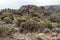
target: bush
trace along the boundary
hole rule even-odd
[[[33,17],[32,19],[38,22],[40,22],[40,19],[37,17]]]
[[[39,24],[38,23],[38,22],[32,19],[31,19],[29,20],[28,20],[24,23],[21,24],[21,27],[22,29],[27,31],[30,32],[38,31]]]
[[[12,20],[8,17],[6,17],[3,19],[5,23],[6,21],[7,25],[8,23],[12,23]]]
[[[33,17],[36,17],[40,18],[40,14],[37,12],[33,13],[32,14]]]
[[[52,29],[53,27],[52,28],[52,23],[50,21],[46,20],[45,21],[41,20],[39,24],[40,24],[40,28],[41,27]]]
[[[58,15],[54,14],[50,16],[49,19],[52,23],[53,22],[59,23],[60,21],[60,17]]]
[[[29,17],[24,15],[25,16],[22,16],[16,20],[15,24],[18,26],[21,26],[19,25],[23,22],[25,22],[30,19]]]
[[[57,23],[52,23],[52,27],[54,28],[59,27],[59,24]]]
[[[4,37],[9,35],[10,37],[14,32],[15,34],[15,29],[11,27],[7,27],[6,25],[0,25],[0,37]]]
[[[12,19],[14,19],[11,13],[7,12],[3,12],[0,17],[2,20],[6,17],[8,17]]]

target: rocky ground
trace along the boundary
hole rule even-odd
[[[55,33],[57,32],[53,33],[29,33],[23,34],[25,33],[18,33],[20,32],[16,33],[11,37],[0,37],[0,40],[60,40],[60,33]]]
[[[60,32],[59,34],[57,33],[46,33],[48,34],[42,33],[30,33],[24,34],[16,33],[16,35],[15,33],[13,37],[15,37],[12,39],[17,40],[60,40]]]
[[[0,37],[0,40],[14,40],[12,38],[8,37],[2,37],[4,38]]]

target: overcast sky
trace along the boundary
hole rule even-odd
[[[27,5],[30,4],[39,6],[52,5],[60,5],[60,0],[0,0],[0,9],[9,8],[11,8],[16,9],[23,5]]]

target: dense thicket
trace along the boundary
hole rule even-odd
[[[5,24],[3,25],[11,26],[15,28],[19,28],[20,32],[24,31],[33,32],[31,31],[36,32],[34,31],[40,32],[42,30],[44,30],[44,28],[54,29],[52,28],[60,27],[60,12],[57,12],[57,9],[52,6],[48,6],[48,7],[41,6],[29,5],[25,5],[23,6],[18,9],[8,9],[10,8],[6,9],[2,9],[0,12],[0,24]]]

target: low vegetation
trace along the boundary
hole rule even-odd
[[[7,8],[9,9],[4,9],[0,10],[0,37],[10,36],[11,35],[12,36],[15,32],[18,33],[16,32],[23,33],[48,33],[55,32],[60,33],[60,28],[59,30],[60,26],[60,12],[56,11],[59,9],[57,9],[52,6],[44,7],[46,6],[42,6],[28,5],[24,5],[18,9],[11,9]],[[38,40],[40,40],[39,37]],[[44,39],[47,40],[49,39]],[[34,40],[35,40],[35,39],[34,38]],[[42,40],[42,39],[41,38],[41,40]]]

